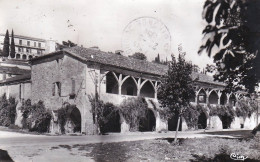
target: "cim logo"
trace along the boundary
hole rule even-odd
[[[230,156],[231,159],[235,160],[239,160],[243,161],[248,158],[248,156],[238,155],[240,154],[231,153]]]

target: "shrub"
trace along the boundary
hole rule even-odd
[[[41,133],[50,131],[49,130],[50,122],[52,117],[51,112],[45,108],[43,101],[39,101],[38,103],[31,105],[31,100],[29,99],[22,103],[21,111],[22,111],[23,118],[22,122],[23,124],[23,128],[28,128],[30,132],[31,131],[35,131]]]
[[[110,102],[104,103],[101,99],[100,101],[99,96],[96,101],[97,119],[98,124],[101,134],[106,133],[106,125],[109,121],[109,120],[114,118],[116,114],[119,110],[119,108],[111,103]],[[89,100],[91,104],[92,109],[91,111],[93,114],[93,121],[95,118],[95,100],[94,96],[89,96]]]
[[[204,107],[198,104],[195,106],[192,105],[188,108],[186,108],[182,115],[183,115],[184,118],[187,124],[188,128],[189,129],[193,128],[197,128],[198,124],[198,120],[199,116],[201,113],[205,113],[207,116],[208,118],[207,108]]]
[[[64,103],[60,109],[58,109],[58,123],[62,134],[66,133],[65,132],[65,125],[69,118],[68,114],[68,110],[71,109],[76,108],[76,105],[72,105],[68,103]]]
[[[0,100],[0,124],[1,126],[5,126],[9,127],[8,126],[15,123],[16,109],[16,108],[17,103],[14,97],[9,97],[9,99],[6,98],[6,94],[3,94],[3,95]]]
[[[236,115],[239,117],[243,117],[245,119],[246,117],[250,117],[254,111],[255,112],[257,109],[257,103],[251,100],[242,99],[238,101],[236,107]]]
[[[120,111],[124,117],[127,123],[130,124],[130,131],[137,131],[139,127],[140,120],[145,118],[147,112],[148,106],[144,98],[139,97],[137,98],[131,98],[125,99],[121,105],[120,106]]]

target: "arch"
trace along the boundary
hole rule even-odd
[[[225,105],[227,102],[227,96],[225,92],[222,92],[221,96],[220,97],[220,105]]]
[[[31,55],[29,55],[28,59],[32,59],[34,57]]]
[[[25,55],[22,55],[22,59],[25,60],[27,59],[27,55],[23,54]]]
[[[234,93],[230,93],[232,94],[229,96],[229,105],[234,106],[235,106],[235,105],[237,101],[236,97]]]
[[[79,109],[76,106],[74,107],[75,106],[71,107],[68,109],[67,116],[68,116],[67,127],[72,134],[73,131],[73,133],[77,132],[81,132],[81,114]]]
[[[117,111],[113,111],[112,109],[107,108],[103,113],[103,117],[104,115],[106,119],[100,126],[100,130],[102,134],[104,134],[110,132],[121,132],[121,126],[120,119],[120,115],[118,109]]]
[[[137,96],[137,86],[133,78],[132,77],[128,77],[123,83],[121,87],[121,94],[124,95]]]
[[[207,126],[207,115],[203,112],[201,113],[200,114],[198,118],[198,129],[205,129]]]
[[[197,98],[198,103],[206,103],[206,99],[207,95],[205,90],[202,88],[198,91],[197,95],[198,93]]]
[[[116,77],[112,72],[108,72],[106,75],[106,93],[118,94],[118,81]]]
[[[21,55],[20,54],[16,54],[16,59],[20,59],[21,57]]]
[[[144,97],[148,97],[153,98],[155,97],[155,91],[154,87],[150,81],[146,81],[142,86],[140,90],[140,96]]]
[[[151,131],[155,131],[156,125],[156,120],[154,112],[150,109],[148,109],[150,108],[146,109],[146,118],[141,119],[139,123],[139,131],[144,132]]]
[[[218,95],[216,91],[214,90],[212,90],[209,95],[209,104],[218,104]]]

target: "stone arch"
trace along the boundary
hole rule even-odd
[[[235,106],[235,105],[237,101],[236,97],[234,93],[231,93],[229,97],[229,105],[234,106]]]
[[[227,96],[225,92],[222,92],[220,98],[220,105],[225,105],[227,102]]]
[[[201,112],[199,116],[198,117],[198,124],[197,122],[198,126],[198,129],[205,129],[207,126],[207,114],[205,112]]]
[[[75,106],[68,108],[67,115],[68,119],[66,124],[67,126],[66,125],[67,129],[67,132],[71,133],[80,132],[81,132],[81,121],[82,123],[81,113],[79,109]]]
[[[139,131],[144,132],[151,131],[155,131],[156,127],[156,116],[154,112],[154,111],[149,108],[147,108],[146,111],[146,118],[141,119],[139,123]]]
[[[214,90],[212,90],[209,94],[209,104],[218,104],[218,95],[216,91]]]
[[[26,60],[27,59],[27,55],[23,54],[22,57],[23,60]]]
[[[135,80],[131,77],[127,77],[129,78],[126,78],[122,84],[121,89],[121,94],[124,95],[137,96],[137,86]]]
[[[106,116],[106,120],[104,122],[100,127],[100,130],[102,134],[112,132],[121,132],[121,116],[119,110],[115,111],[110,109],[108,110],[107,110],[103,112],[104,114],[102,115]]]
[[[140,90],[140,96],[144,97],[148,97],[153,98],[155,97],[155,90],[154,86],[151,82],[150,80],[148,81],[146,81],[142,86]]]
[[[206,90],[205,92],[204,88],[202,88],[198,91],[197,96],[197,102],[200,103],[206,103],[206,99],[207,95]]]
[[[21,57],[21,55],[20,54],[16,54],[16,59],[20,59]]]
[[[116,77],[113,73],[114,72],[108,72],[106,75],[106,93],[118,94],[119,93],[118,90],[118,81]]]

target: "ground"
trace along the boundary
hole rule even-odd
[[[8,159],[7,155],[10,155],[9,160],[11,159],[16,162],[32,161],[34,162],[49,161],[53,161],[57,162],[62,161],[76,161],[74,162],[89,161],[145,161],[204,161],[202,160],[211,161],[217,160],[222,161],[231,161],[230,156],[231,153],[236,153],[241,155],[248,156],[247,160],[256,160],[260,161],[260,157],[259,152],[260,148],[260,144],[258,140],[251,137],[250,130],[238,131],[222,131],[218,132],[214,131],[206,131],[180,132],[178,143],[173,143],[174,132],[160,133],[151,132],[143,133],[139,133],[114,134],[99,136],[73,136],[69,135],[65,136],[60,136],[40,135],[11,132],[3,129],[0,133],[0,161],[3,160],[3,156],[5,155],[5,159]]]

